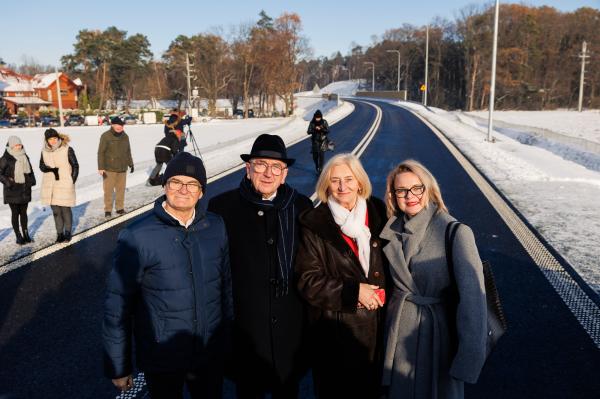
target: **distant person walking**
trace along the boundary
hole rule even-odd
[[[79,165],[74,150],[69,145],[70,137],[64,134],[60,134],[54,129],[50,128],[44,132],[44,144],[40,159],[39,167],[44,174],[42,179],[41,196],[42,205],[50,205],[53,213],[57,234],[57,243],[70,241],[72,233],[72,208],[75,204],[76,197],[75,192],[75,184],[79,171]]]
[[[317,174],[320,174],[323,168],[324,162],[324,154],[326,149],[323,147],[327,145],[328,140],[327,136],[329,132],[329,126],[327,122],[323,117],[321,111],[317,110],[314,114],[308,128],[307,134],[311,134],[311,139],[312,145],[311,149]]]
[[[128,135],[124,131],[124,121],[118,116],[111,119],[111,128],[102,134],[98,149],[98,173],[103,177],[104,203],[105,217],[111,217],[113,205],[113,193],[115,196],[115,204],[116,212],[119,216],[125,213],[124,206],[124,198],[126,183],[126,173],[128,166],[132,174],[134,171],[134,166],[131,154],[131,149]]]
[[[0,182],[4,185],[3,192],[4,203],[9,205],[11,210],[11,221],[16,237],[16,243],[20,245],[32,242],[31,238],[28,231],[28,223],[27,212],[28,204],[31,200],[31,187],[36,184],[35,178],[31,164],[20,139],[16,136],[10,136],[7,143],[5,152],[0,159]],[[20,223],[21,231],[19,228]]]

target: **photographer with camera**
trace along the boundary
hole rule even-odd
[[[323,117],[321,111],[317,109],[308,127],[307,134],[311,134],[312,148],[311,150],[317,174],[320,174],[322,170],[324,162],[324,152],[327,150],[328,140],[327,136],[329,132],[329,126],[327,122]]]
[[[147,181],[147,186],[157,186],[162,184],[162,175],[160,175],[163,165],[171,161],[171,159],[181,151],[180,144],[184,133],[180,130],[171,130],[165,134],[165,137],[160,140],[155,147],[154,153],[155,157],[156,165],[153,169]]]
[[[192,117],[188,116],[176,109],[173,109],[170,115],[168,120],[165,122],[164,131],[165,136],[168,136],[169,132],[177,131],[181,132],[177,135],[180,137],[179,146],[179,152],[183,151],[187,145],[187,141],[184,132],[184,126],[188,125],[188,129],[191,125]]]

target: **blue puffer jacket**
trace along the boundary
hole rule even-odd
[[[108,378],[119,378],[132,373],[132,334],[134,338],[137,368],[143,371],[159,373],[164,372],[197,370],[206,365],[212,368],[221,365],[229,348],[230,326],[233,316],[230,269],[227,237],[224,223],[218,215],[205,211],[197,204],[195,220],[187,229],[183,227],[163,209],[162,202],[166,199],[162,197],[155,202],[153,212],[135,221],[120,232],[113,262],[113,268],[108,278],[103,327],[105,373]]]

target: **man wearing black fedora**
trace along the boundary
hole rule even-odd
[[[239,398],[259,398],[270,392],[273,398],[295,398],[298,394],[298,381],[306,369],[303,354],[305,308],[296,289],[293,266],[299,241],[298,215],[306,209],[312,208],[311,200],[285,183],[289,168],[295,160],[288,157],[284,141],[277,135],[261,134],[255,141],[249,154],[242,154],[241,158],[246,162],[246,172],[238,188],[224,193],[211,199],[208,209],[222,216],[225,221],[229,237],[234,305],[234,366],[229,370],[236,384],[236,391]]]

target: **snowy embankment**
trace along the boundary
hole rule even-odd
[[[353,106],[346,102],[336,103],[308,97],[298,97],[297,102],[298,108],[295,116],[288,118],[255,118],[244,120],[215,120],[192,124],[192,131],[206,166],[208,176],[213,176],[240,163],[239,154],[249,152],[254,139],[261,133],[279,134],[288,145],[306,137],[307,124],[316,108],[322,109],[330,124],[352,112]],[[24,246],[16,245],[11,223],[10,210],[7,205],[0,205],[0,265],[52,244],[57,239],[51,209],[40,203],[40,190],[42,175],[38,167],[45,128],[24,128],[20,129],[7,129],[0,131],[0,143],[6,143],[9,135],[16,135],[20,137],[29,156],[37,179],[37,185],[33,187],[32,198],[28,211],[30,232],[35,242]],[[100,136],[108,127],[81,127],[68,127],[57,129],[62,133],[69,135],[80,165],[80,171],[76,186],[77,201],[73,211],[73,223],[74,235],[104,222],[102,179],[97,173],[97,148]],[[126,212],[153,201],[162,191],[161,187],[146,187],[145,182],[154,164],[154,146],[163,136],[163,124],[126,126],[125,132],[129,135],[136,172],[127,175],[127,186],[125,200]],[[192,146],[189,142],[186,151],[192,151]]]
[[[434,108],[427,109],[419,104],[404,102],[397,104],[419,114],[440,129],[502,192],[558,252],[571,264],[590,286],[600,293],[600,217],[600,154],[582,151],[552,140],[534,141],[518,140],[525,135],[531,135],[527,128],[519,129],[498,129],[494,131],[495,143],[486,142],[487,128],[464,113],[446,111]],[[590,141],[599,140],[600,112],[579,113],[560,111],[529,113],[530,118],[521,119],[523,114],[498,112],[500,118],[511,123],[546,128]]]

